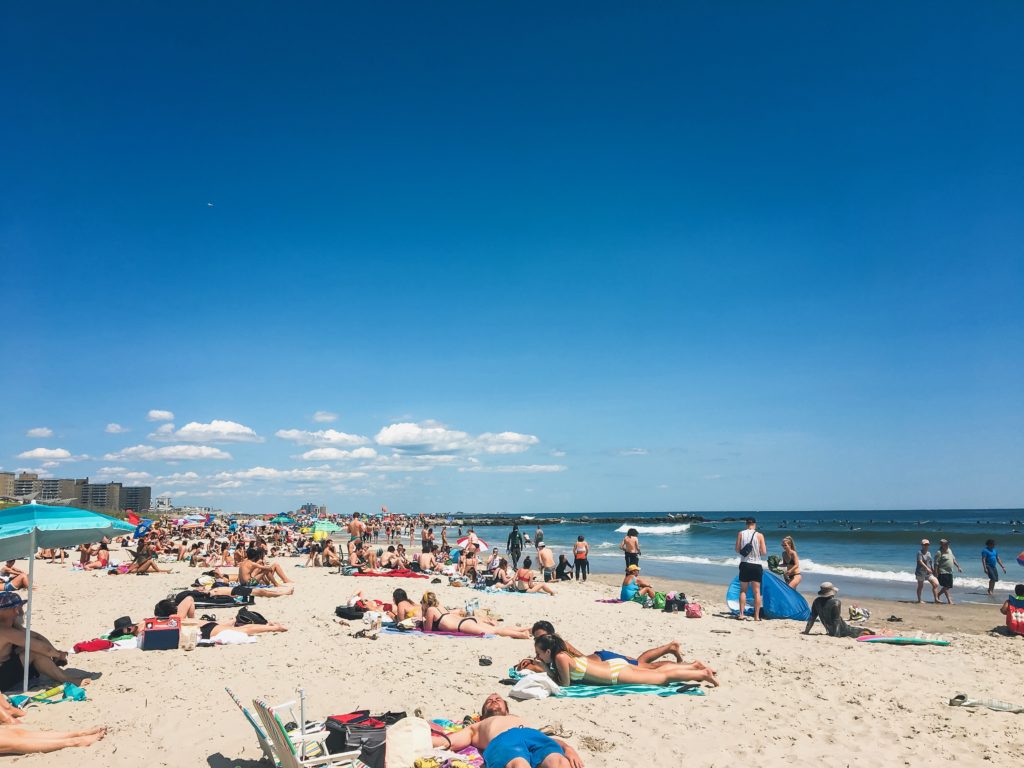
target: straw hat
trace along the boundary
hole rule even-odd
[[[827,597],[837,595],[838,589],[830,582],[823,582],[820,586],[818,596]]]

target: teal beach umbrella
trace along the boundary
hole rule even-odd
[[[98,541],[105,536],[112,537],[132,532],[136,528],[129,523],[91,511],[72,507],[52,506],[32,503],[0,510],[0,560],[16,559],[27,556],[29,561],[29,581],[25,633],[25,657],[24,690],[28,690],[28,672],[30,664],[31,624],[35,553],[38,547],[50,548],[69,547]]]
[[[317,533],[321,532],[328,533],[334,533],[342,530],[339,526],[332,522],[328,521],[317,521],[313,527],[313,532]]]

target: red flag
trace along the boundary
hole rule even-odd
[[[382,513],[387,514],[387,510],[386,506],[382,505],[381,509],[382,511]]]
[[[143,520],[131,510],[127,510],[127,520],[130,524],[138,526]]]

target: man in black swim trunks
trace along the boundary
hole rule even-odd
[[[1,592],[0,597],[0,690],[21,689],[24,679],[24,649],[25,631],[20,620],[24,598],[14,592]],[[30,675],[41,674],[59,683],[70,682],[82,686],[89,680],[87,675],[71,675],[60,668],[67,663],[68,653],[55,648],[44,636],[32,631]]]

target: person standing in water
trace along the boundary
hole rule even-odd
[[[588,558],[589,550],[589,545],[585,540],[584,535],[579,535],[576,543],[573,548],[575,577],[577,581],[586,581],[589,569],[589,562]]]
[[[518,524],[514,524],[512,530],[509,535],[507,541],[507,552],[513,564],[513,568],[518,568],[518,563],[522,553],[523,545],[523,537],[518,527]]]
[[[536,528],[535,533],[534,542],[535,548],[539,549],[544,540],[544,533],[539,523]]]
[[[735,551],[740,555],[739,571],[740,591],[738,620],[745,620],[746,596],[748,587],[752,587],[754,599],[754,621],[760,621],[762,604],[761,585],[763,577],[763,568],[762,559],[768,552],[763,534],[757,531],[755,518],[749,516],[746,520],[747,528],[737,533]]]
[[[962,574],[963,572],[950,548],[948,539],[940,539],[940,551],[935,555],[935,570],[940,588],[937,594],[936,603],[945,595],[947,604],[952,604],[950,592],[953,586],[953,567]]]
[[[934,602],[938,603],[938,580],[935,576],[933,558],[929,550],[930,542],[926,539],[921,540],[921,548],[917,554],[915,569],[915,575],[917,582],[917,602],[922,603],[921,597],[923,588],[925,582],[929,583],[932,589]]]

